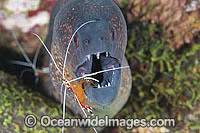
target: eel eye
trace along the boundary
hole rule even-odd
[[[116,29],[115,31],[114,26],[111,30],[111,33],[110,33],[112,40],[115,40],[116,36]]]
[[[76,33],[74,37],[74,42],[78,48],[79,45],[79,41],[77,33]]]

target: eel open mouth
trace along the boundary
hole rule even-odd
[[[103,106],[107,105],[113,102],[116,97],[118,93],[119,86],[120,80],[120,76],[121,70],[119,69],[115,70],[108,71],[91,76],[93,78],[97,79],[99,82],[93,80],[94,87],[89,87],[85,92],[89,99],[90,98],[92,102],[98,105]],[[113,68],[117,68],[121,66],[118,60],[118,59],[115,58],[110,56],[109,52],[105,52],[101,53],[97,53],[85,56],[88,58],[82,64],[78,66],[75,73],[77,77],[80,77],[86,74],[89,74],[97,72],[104,70],[112,69]],[[86,88],[89,84],[90,83],[84,82],[83,87],[84,88]]]

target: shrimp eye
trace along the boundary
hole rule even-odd
[[[111,33],[110,33],[112,40],[115,40],[116,36],[116,29],[115,31],[114,26],[111,30]]]
[[[74,37],[74,42],[78,48],[79,45],[79,41],[77,33],[76,33]]]

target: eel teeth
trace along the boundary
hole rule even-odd
[[[98,84],[98,88],[100,88],[100,84]]]
[[[90,60],[90,55],[87,55],[87,59]]]
[[[90,62],[90,55],[87,55],[87,58]]]
[[[108,57],[108,52],[106,52],[106,57]]]
[[[103,85],[97,84],[98,89],[99,88],[108,87],[112,85],[108,82],[108,84]]]
[[[98,58],[99,60],[100,54],[101,53],[96,53],[97,60]]]

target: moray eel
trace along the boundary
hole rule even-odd
[[[60,0],[53,6],[49,27],[49,31],[46,40],[46,44],[51,48],[51,52],[59,69],[63,70],[66,53],[71,37],[72,39],[69,50],[64,71],[67,78],[72,74],[74,79],[84,75],[112,68],[116,68],[122,66],[129,66],[125,57],[125,51],[127,43],[127,32],[126,23],[122,13],[117,5],[111,0]],[[132,79],[130,69],[126,68],[127,69],[120,69],[112,71],[109,71],[92,76],[92,78],[98,79],[100,82],[93,81],[93,86],[91,86],[84,91],[84,94],[89,102],[96,104],[92,106],[93,110],[93,114],[103,117],[107,115],[111,118],[124,106],[129,96],[131,89]],[[63,82],[62,74],[60,73],[51,59],[50,60],[49,68],[51,80],[55,88],[48,86],[48,91],[58,100],[60,100],[59,90]],[[80,108],[74,99],[73,93],[69,88],[67,91],[66,105],[76,113],[82,114]],[[89,21],[95,21],[95,22],[86,24],[76,32],[73,38],[72,37],[75,32],[80,26]],[[83,89],[90,85],[87,81],[82,84]]]

